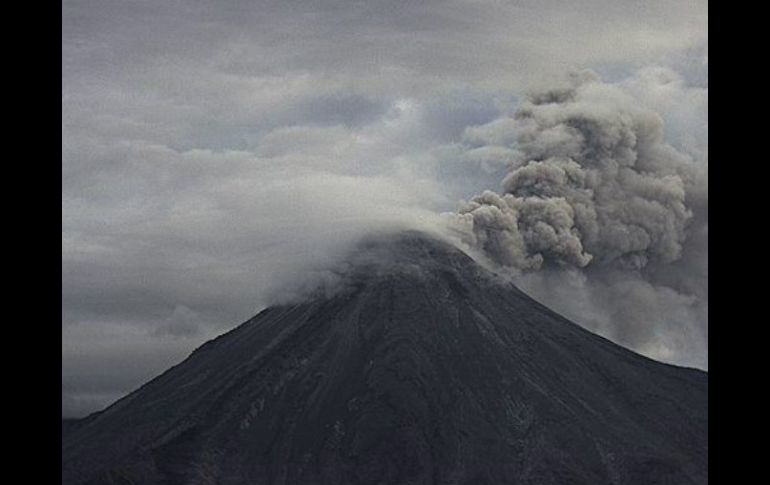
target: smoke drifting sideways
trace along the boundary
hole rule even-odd
[[[520,287],[543,303],[593,331],[651,357],[681,365],[708,369],[708,196],[707,157],[696,158],[665,142],[663,119],[654,110],[648,109],[621,85],[602,82],[592,71],[575,72],[560,84],[529,94],[512,117],[472,129],[472,150],[503,148],[512,154],[499,192],[486,191],[461,204],[457,212],[445,214],[451,232],[468,248],[514,277]]]

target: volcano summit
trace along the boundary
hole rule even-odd
[[[486,269],[454,246],[421,233],[411,232],[368,240],[353,255],[336,294],[268,308],[235,329],[199,347],[187,359],[104,410],[62,429],[62,483],[67,484],[137,483],[156,484],[442,484],[593,484],[707,484],[708,424],[708,373],[655,362],[591,333],[546,308]]]

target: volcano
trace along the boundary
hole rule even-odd
[[[664,364],[636,354],[586,330],[541,305],[449,243],[421,233],[410,232],[367,240],[350,258],[337,290],[302,302],[272,306],[231,331],[199,347],[187,359],[104,410],[62,428],[62,484],[327,484],[331,485],[450,484],[593,484],[705,484],[708,480],[708,373]]]

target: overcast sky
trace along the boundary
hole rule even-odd
[[[387,224],[433,225],[441,212],[455,210],[459,202],[487,189],[498,190],[505,168],[493,146],[479,151],[473,134],[508,121],[529,90],[562,77],[571,70],[588,68],[664,118],[667,141],[699,163],[707,164],[708,33],[706,1],[648,1],[582,0],[573,2],[480,0],[250,1],[63,1],[62,12],[62,413],[77,417],[103,407],[181,359],[202,342],[241,323],[266,305],[278,288],[323,268],[360,234]],[[686,342],[649,355],[677,363],[707,367],[707,330],[698,328]],[[580,305],[563,310],[580,322]]]

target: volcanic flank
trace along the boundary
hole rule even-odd
[[[184,361],[106,409],[62,429],[62,483],[233,484],[675,484],[707,483],[708,377],[705,372],[663,364],[643,357],[589,332],[549,310],[487,270],[452,245],[418,232],[370,239],[351,258],[341,289],[332,295],[269,308],[232,331],[201,346]]]

